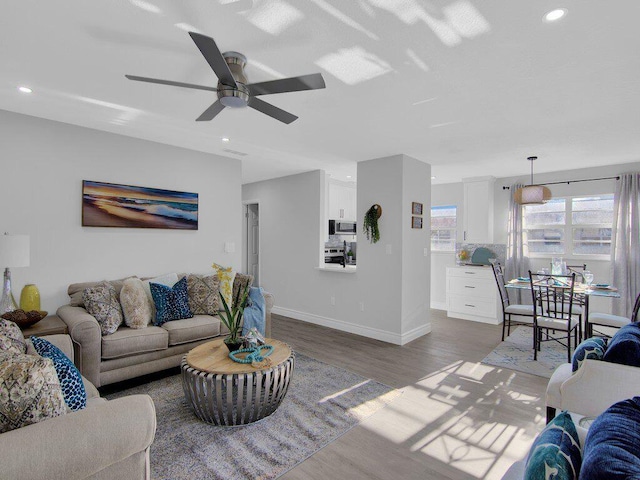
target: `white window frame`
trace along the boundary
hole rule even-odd
[[[457,238],[458,220],[458,206],[453,204],[448,204],[446,205],[437,205],[431,206],[430,213],[429,224],[430,228],[430,232],[437,231],[449,231],[454,232],[452,236],[454,240],[454,244],[452,249],[448,250],[434,250],[432,241],[430,244],[431,253],[441,254],[446,254],[455,253],[456,249]],[[437,209],[439,208],[453,208],[455,211],[456,224],[454,227],[446,228],[439,228],[435,229],[431,228],[432,213],[433,209]]]
[[[559,197],[554,198],[565,200],[565,223],[556,225],[552,224],[533,225],[534,228],[544,228],[564,230],[564,238],[563,243],[564,249],[564,253],[547,253],[529,252],[529,258],[542,259],[551,258],[555,256],[561,256],[566,259],[573,260],[598,260],[611,261],[611,254],[573,254],[573,247],[574,240],[573,236],[575,228],[612,228],[612,224],[572,224],[573,202],[574,198],[584,198],[602,196],[613,196],[611,192],[606,193],[593,193],[578,195]],[[524,218],[524,212],[525,204],[522,207]]]

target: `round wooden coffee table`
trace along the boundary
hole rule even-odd
[[[270,356],[271,366],[264,369],[255,368],[249,364],[236,363],[227,356],[229,352],[222,338],[216,340],[202,344],[188,352],[182,359],[181,366],[183,389],[196,414],[201,420],[215,425],[232,426],[243,425],[254,422],[272,414],[278,407],[286,395],[294,366],[295,355],[287,344],[278,340],[267,338],[265,342],[275,348]]]

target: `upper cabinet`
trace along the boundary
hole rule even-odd
[[[464,200],[463,223],[464,230],[463,237],[463,242],[468,243],[493,243],[494,198],[494,177],[479,177],[463,179],[464,189]]]
[[[328,196],[329,200],[328,205],[328,219],[333,219],[355,221],[356,219],[356,185],[347,184],[330,181],[329,184]]]

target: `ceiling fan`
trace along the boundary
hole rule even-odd
[[[195,121],[210,121],[226,107],[239,108],[248,106],[286,124],[295,121],[298,117],[258,98],[259,95],[264,95],[325,88],[325,81],[320,73],[256,83],[248,84],[244,70],[247,60],[245,56],[237,52],[232,51],[221,53],[213,38],[193,32],[188,33],[219,79],[217,87],[204,86],[180,82],[129,75],[124,76],[131,80],[217,92],[218,100],[210,105]]]

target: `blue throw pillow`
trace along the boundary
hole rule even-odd
[[[526,462],[524,480],[552,479],[557,480],[577,480],[580,474],[581,452],[578,435],[573,420],[567,412],[563,411],[554,418],[537,437],[532,446]]]
[[[589,428],[585,443],[582,468],[580,480],[624,480],[640,478],[640,396],[617,403],[598,416]]]
[[[602,360],[607,349],[606,343],[604,339],[597,337],[592,337],[581,342],[576,348],[572,357],[572,370],[573,372],[577,371],[585,359],[589,359]]]
[[[172,287],[150,282],[150,288],[156,309],[156,318],[154,324],[159,326],[169,321],[194,317],[189,307],[188,298],[187,277],[184,277]]]
[[[81,410],[86,407],[87,396],[83,381],[80,373],[71,360],[59,349],[54,345],[48,341],[32,335],[31,341],[35,349],[40,356],[51,359],[54,365],[66,404],[73,411]]]
[[[638,367],[640,367],[640,325],[637,323],[630,323],[619,329],[610,341],[607,349],[603,358],[604,361]]]

